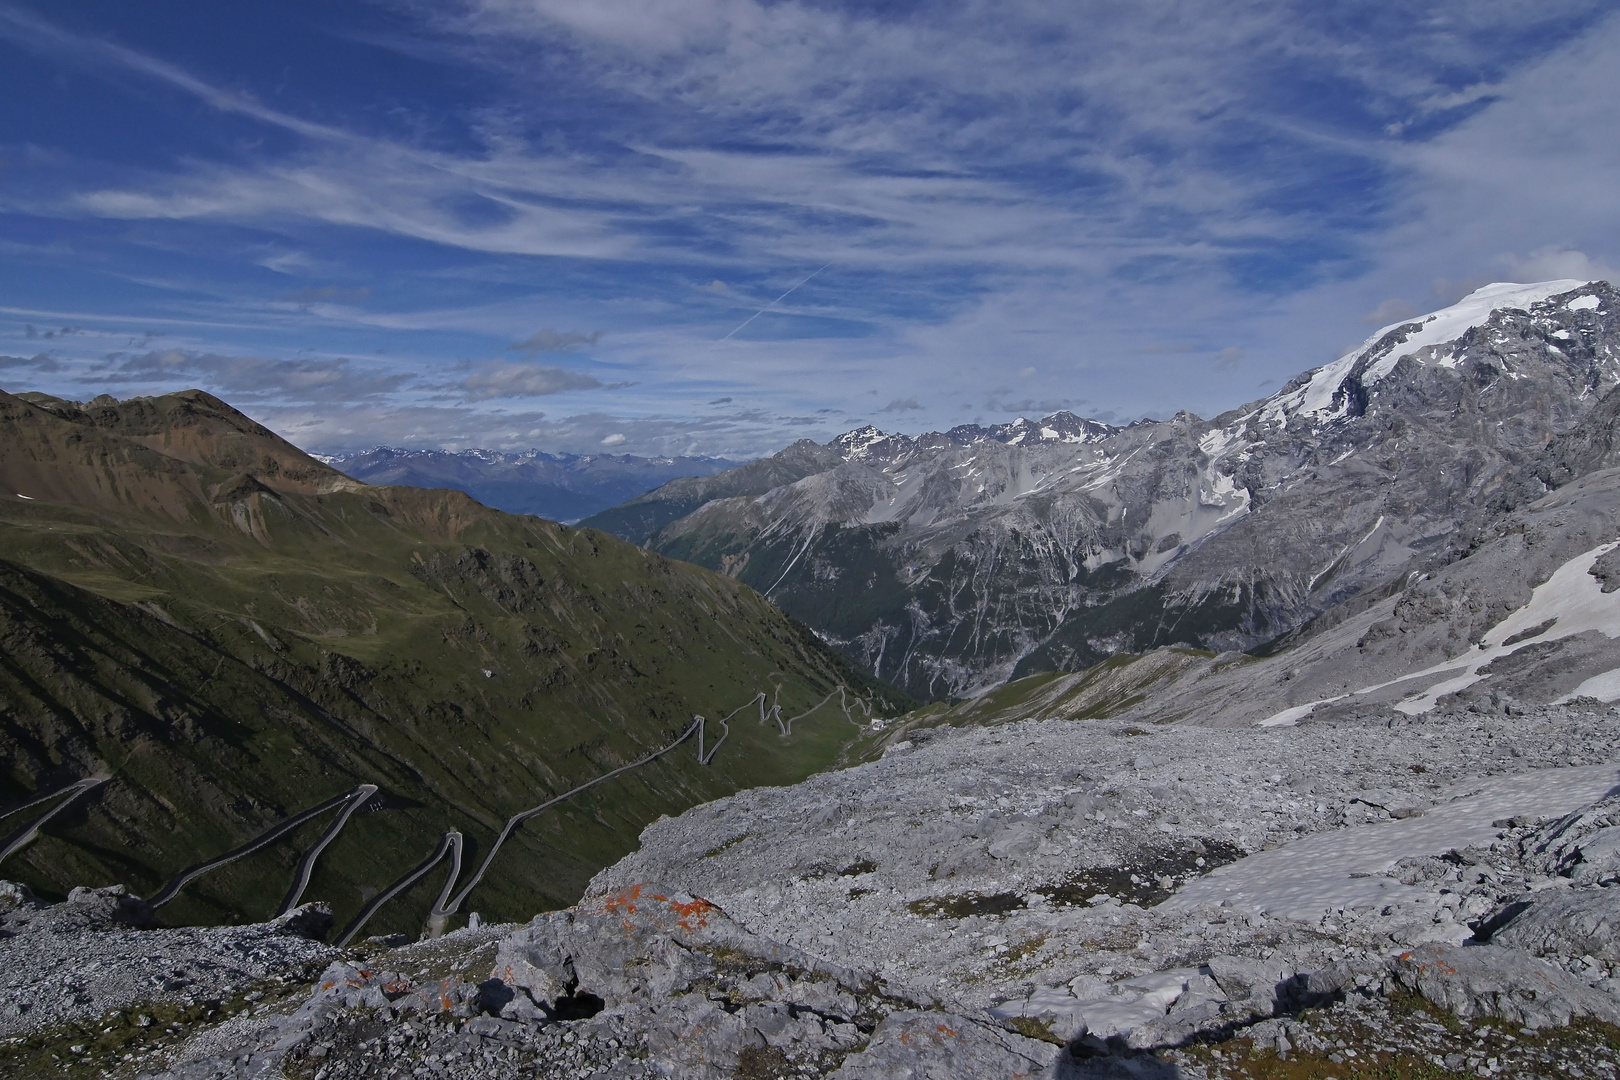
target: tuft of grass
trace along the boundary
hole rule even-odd
[[[743,833],[727,840],[717,846],[706,851],[702,857],[706,859],[718,856],[747,839],[749,834]]]
[[[1051,1029],[1051,1020],[1024,1016],[1019,1016],[1006,1021],[1011,1028],[1027,1038],[1038,1040],[1060,1046],[1066,1045],[1063,1039],[1054,1034]]]

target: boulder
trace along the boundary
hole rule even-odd
[[[1390,962],[1391,975],[1403,986],[1464,1019],[1491,1015],[1529,1028],[1562,1027],[1578,1017],[1590,1017],[1612,1024],[1620,1023],[1620,1008],[1610,997],[1557,968],[1520,951],[1493,945],[1466,947],[1430,945],[1400,955]]]
[[[1620,960],[1620,887],[1601,888],[1551,889],[1535,894],[1526,907],[1490,936],[1491,943],[1526,951],[1538,956],[1559,955],[1570,957],[1590,956],[1611,961]]]
[[[638,884],[612,894],[586,899],[574,908],[542,914],[500,943],[491,977],[526,992],[538,1006],[558,1010],[565,1000],[590,996],[618,1007],[633,1002],[662,1000],[714,969],[714,955],[734,950],[807,971],[819,971],[834,978],[854,976],[789,947],[757,937],[735,924],[720,908],[699,897]]]
[[[1260,960],[1231,956],[1215,956],[1207,965],[1211,976],[1235,1009],[1245,1007],[1255,1015],[1268,1017],[1276,1013],[1288,993],[1288,983],[1296,974],[1295,967],[1283,960]]]

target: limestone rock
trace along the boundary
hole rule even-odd
[[[1591,1017],[1611,1024],[1620,1022],[1620,1007],[1608,996],[1547,963],[1514,949],[1488,945],[1469,947],[1427,946],[1401,955],[1391,962],[1391,971],[1400,984],[1465,1019],[1492,1015],[1529,1028],[1564,1027],[1577,1017]]]
[[[1245,1006],[1258,1016],[1269,1017],[1277,1011],[1280,1002],[1287,994],[1286,984],[1295,974],[1293,967],[1282,960],[1259,960],[1229,956],[1218,956],[1211,959],[1208,965],[1211,975],[1227,998],[1235,1004]]]
[[[1493,944],[1525,950],[1538,956],[1559,955],[1570,957],[1590,956],[1611,961],[1620,960],[1620,887],[1604,888],[1550,889],[1537,894],[1529,906],[1490,937]]]
[[[1542,825],[1523,840],[1528,858],[1544,873],[1570,878],[1577,885],[1593,885],[1620,882],[1620,797],[1612,797],[1598,802],[1580,812]]]
[[[906,1011],[893,1014],[881,1022],[865,1051],[848,1059],[831,1076],[832,1080],[891,1080],[901,1076],[917,1080],[959,1080],[966,1077],[1024,1076],[1032,1078],[1055,1075],[1049,1070],[1061,1053],[1060,1047],[997,1029],[985,1023],[951,1013]]]

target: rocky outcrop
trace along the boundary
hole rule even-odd
[[[266,926],[196,930],[130,930],[147,912],[120,890],[84,891],[48,906],[11,887],[1,929],[32,958],[11,975],[4,1000],[41,1002],[14,1021],[0,1068],[64,1053],[88,1067],[174,1080],[308,1076],[336,1080],[404,1073],[420,1078],[579,1076],[729,1080],[738,1077],[1167,1077],[1195,1074],[1236,1055],[1406,1070],[1428,1065],[1522,1075],[1616,1060],[1602,1025],[1620,1025],[1620,971],[1606,923],[1579,916],[1620,889],[1570,883],[1609,828],[1616,765],[1534,771],[1560,754],[1620,761],[1617,715],[1557,709],[1485,722],[1469,712],[1413,720],[1393,739],[1389,720],[1241,732],[1046,722],[971,732],[918,732],[884,760],[787,788],[747,792],[649,828],[641,854],[601,876],[585,901],[518,926],[474,927],[404,946],[380,938],[341,953],[302,936],[321,930],[318,907]],[[1471,772],[1512,763],[1533,771],[1481,780]],[[140,988],[155,959],[174,983]],[[941,873],[952,848],[980,851]],[[1290,892],[1273,895],[1278,866]]]
[[[1589,1017],[1610,1024],[1620,1024],[1620,1004],[1613,996],[1596,990],[1551,965],[1515,950],[1490,945],[1468,948],[1433,945],[1400,955],[1391,966],[1400,984],[1464,1019],[1486,1016],[1495,1017],[1529,1028],[1564,1027],[1576,1018]]]
[[[1589,958],[1611,962],[1620,961],[1620,888],[1574,888],[1570,889],[1550,889],[1534,895],[1505,926],[1490,936],[1491,943],[1522,950],[1537,956],[1548,955]]]
[[[161,1075],[170,1080],[272,1076],[285,1069],[340,1078],[373,1074],[382,1063],[423,1076],[464,1075],[466,1067],[496,1078],[568,1069],[568,1074],[729,1080],[736,1076],[832,1075],[842,1077],[1050,1075],[1061,1048],[1000,1027],[988,1016],[962,1016],[909,996],[867,973],[841,969],[743,929],[712,903],[681,893],[639,885],[500,932],[471,931],[396,951],[376,963],[337,962],[324,970],[298,1008],[199,1036]],[[435,949],[441,953],[481,945],[495,951],[488,977],[476,982],[458,975],[429,981],[400,973]]]
[[[0,881],[0,948],[6,960],[0,967],[0,1036],[90,1022],[117,1012],[121,1026],[150,1031],[154,1015],[185,1015],[193,1021],[235,995],[306,982],[336,951],[319,941],[333,921],[323,904],[308,904],[273,922],[237,927],[142,929],[151,912],[122,887],[74,890],[62,904],[45,904],[14,883]]]

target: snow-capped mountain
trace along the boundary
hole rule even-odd
[[[1464,538],[1508,504],[1544,490],[1561,443],[1620,381],[1620,296],[1605,282],[1556,281],[1530,285],[1491,284],[1443,311],[1383,328],[1352,354],[1303,374],[1268,398],[1207,421],[1191,414],[1115,428],[1068,414],[908,437],[861,428],[820,447],[808,441],[742,469],[676,482],[586,522],[746,580],[881,676],[925,697],[967,696],[1029,671],[1078,668],[1118,653],[1177,643],[1212,649],[1251,649],[1287,634],[1326,612],[1382,595],[1418,568],[1445,561]]]
[[[322,461],[365,483],[460,489],[489,506],[512,513],[524,513],[567,522],[606,509],[680,477],[707,475],[735,467],[735,461],[695,457],[657,458],[604,454],[582,455],[548,453],[534,449],[511,453],[487,449],[471,449],[457,452],[379,447],[366,451],[334,456],[319,456]]]

